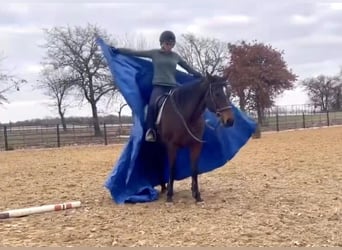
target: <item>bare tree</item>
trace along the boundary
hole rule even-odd
[[[330,76],[320,75],[318,76],[304,79],[301,83],[308,95],[312,103],[320,107],[323,112],[334,106],[334,100],[338,102],[340,100],[336,100],[336,96],[338,99],[340,94],[339,92],[340,88],[341,88],[339,78],[338,76]],[[337,104],[339,103],[335,103],[335,105]]]
[[[113,94],[116,90],[107,64],[96,42],[96,35],[114,44],[114,42],[105,31],[94,25],[89,24],[85,27],[55,27],[51,29],[45,29],[46,39],[46,43],[42,46],[47,49],[47,54],[43,61],[43,65],[52,65],[55,69],[69,67],[72,71],[73,75],[77,76],[80,80],[75,83],[75,86],[78,91],[79,97],[84,98],[90,104],[92,112],[95,136],[101,135],[99,121],[97,104],[104,96]]]
[[[178,42],[177,41],[176,51],[193,67],[199,71],[203,74],[207,71],[212,74],[222,74],[228,62],[228,49],[226,43],[222,42],[217,39],[213,38],[197,37],[193,34],[189,33],[187,34],[182,34]]]
[[[118,36],[117,39],[116,43],[117,41],[118,46],[123,47],[131,48],[136,49],[146,49],[149,47],[151,47],[151,44],[143,35],[139,34],[131,33],[126,33],[122,36]]]
[[[341,111],[342,109],[342,82],[340,79],[339,82],[334,86],[334,90],[333,99],[331,105],[331,107],[332,109]]]
[[[342,110],[342,66],[339,75],[336,76],[335,86],[334,87],[334,91],[333,100],[331,105],[334,110]]]
[[[52,106],[57,108],[58,113],[60,117],[62,126],[64,131],[67,131],[67,128],[65,120],[65,113],[67,108],[70,107],[70,103],[67,102],[67,99],[72,93],[73,86],[75,86],[77,81],[81,80],[75,76],[66,68],[62,68],[56,69],[49,67],[42,69],[41,75],[41,79],[37,81],[39,82],[37,87],[44,90],[43,93],[51,98],[53,102]]]
[[[123,110],[128,104],[124,102],[121,102],[119,105],[118,113],[119,125],[119,134],[121,137],[122,133],[122,112]]]
[[[147,49],[152,47],[150,42],[142,35],[135,33],[126,33],[122,36],[117,36],[116,42],[117,46],[135,49],[141,49],[139,50]],[[127,104],[121,94],[114,93],[113,95],[109,96],[109,97],[106,103],[106,109],[110,109],[110,107],[119,105],[119,109],[113,112],[117,112],[119,116],[119,121],[121,125],[121,117],[122,109],[127,106]]]
[[[13,91],[19,91],[21,86],[26,83],[27,83],[27,81],[23,79],[21,79],[9,73],[8,70],[5,69],[1,66],[5,58],[1,53],[0,58],[0,105],[5,103],[3,102],[8,102],[6,95]]]

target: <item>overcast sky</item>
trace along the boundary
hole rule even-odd
[[[256,40],[270,44],[277,49],[285,51],[285,59],[288,65],[301,79],[321,74],[334,75],[338,73],[342,64],[342,1],[289,0],[285,1],[262,0],[258,1],[242,0],[213,0],[159,1],[153,0],[73,1],[61,0],[57,1],[39,0],[15,1],[1,1],[0,16],[0,49],[6,56],[5,62],[2,66],[27,79],[32,84],[36,81],[40,62],[45,52],[38,45],[44,43],[44,37],[42,29],[56,26],[96,24],[114,36],[128,34],[141,34],[151,41],[151,44],[157,46],[159,33],[166,29],[171,29],[177,34],[188,32],[192,32],[200,36],[208,36],[215,37],[228,42],[233,42],[244,39],[248,41]],[[33,91],[30,84],[23,89],[9,96],[10,103],[0,107],[0,122],[14,121],[51,116],[57,116],[46,104],[48,99],[37,90]],[[299,89],[287,92],[277,100],[277,104],[302,104],[307,102],[306,95]],[[66,115],[91,115],[90,108],[87,106],[82,109],[74,109]]]

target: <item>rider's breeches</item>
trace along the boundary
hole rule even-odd
[[[153,88],[150,98],[149,103],[146,120],[147,129],[148,129],[150,128],[155,129],[155,122],[157,114],[157,108],[156,101],[158,98],[160,96],[164,94],[169,92],[172,88],[173,87],[166,86],[154,85]]]

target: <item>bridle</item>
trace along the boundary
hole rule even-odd
[[[209,96],[212,103],[214,104],[215,108],[215,112],[217,116],[221,116],[221,113],[226,110],[229,110],[233,108],[231,104],[228,105],[221,108],[220,109],[215,101],[213,94],[213,89],[212,91],[213,86],[213,82],[212,82],[210,83],[209,84]],[[218,86],[224,86],[228,85],[226,83],[222,83],[218,84],[216,82],[215,87]]]

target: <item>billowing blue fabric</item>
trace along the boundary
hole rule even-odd
[[[144,141],[145,111],[145,107],[148,103],[149,98],[152,88],[152,81],[153,69],[152,64],[149,60],[120,54],[110,47],[100,38],[97,38],[97,43],[101,48],[117,87],[125,99],[132,111],[133,119],[134,123],[131,132],[130,138],[112,171],[105,182],[105,187],[109,190],[114,201],[119,204],[127,202],[147,202],[157,200],[159,194],[155,187],[160,184],[159,176],[162,174],[166,182],[168,178],[168,167],[166,159],[166,153],[157,143],[148,143]],[[235,156],[239,149],[244,146],[256,129],[256,123],[245,114],[234,106],[235,122],[233,127],[227,128],[221,127],[215,114],[205,111],[205,117],[207,124],[203,139],[207,142],[204,143],[199,163],[199,172],[203,173],[211,171],[222,166]],[[177,157],[177,163],[175,177],[177,181],[191,176],[190,162],[187,149],[181,149]],[[197,80],[190,75],[177,70],[176,78],[180,84],[184,84]]]

